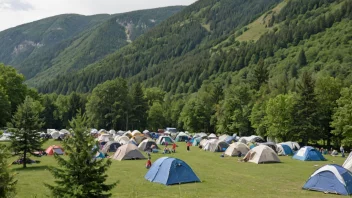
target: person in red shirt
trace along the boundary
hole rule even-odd
[[[186,146],[187,144],[187,152],[191,151],[190,150],[190,148],[191,144],[190,141],[187,141]]]
[[[146,164],[146,168],[149,169],[150,168],[152,164],[150,158],[149,158]]]
[[[172,152],[174,152],[175,154],[176,150],[176,146],[178,146],[174,143],[173,142],[172,148]]]

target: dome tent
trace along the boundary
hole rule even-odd
[[[303,187],[303,189],[309,190],[320,191],[325,193],[329,193],[345,195],[351,195],[352,193],[352,173],[350,172],[346,169],[340,166],[335,164],[330,164],[332,165],[326,165],[320,168],[313,173]]]
[[[239,151],[242,155],[246,155],[248,153],[249,149],[249,147],[245,144],[238,142],[230,144],[228,148],[226,149],[225,154],[225,155],[230,156],[237,156]]]
[[[116,152],[116,151],[121,145],[121,144],[115,141],[110,141],[108,142],[104,145],[104,146],[101,151],[104,153],[112,152]]]
[[[346,169],[352,172],[352,152],[351,152],[345,161],[342,166]]]
[[[165,142],[168,142],[169,145],[173,144],[175,141],[169,136],[159,136],[159,137],[156,143],[161,145],[165,145]]]
[[[214,152],[224,152],[229,146],[230,145],[226,143],[226,142],[215,139],[210,139],[212,140],[208,140],[208,141],[204,146],[203,150]]]
[[[306,147],[302,147],[293,157],[293,159],[295,159],[303,161],[324,161],[326,160],[321,153],[312,147],[308,146],[304,146]]]
[[[277,152],[279,156],[293,155],[293,151],[292,150],[288,145],[284,144],[278,144],[276,145],[277,147]]]
[[[127,145],[122,145],[122,146],[118,148],[114,155],[113,154],[112,159],[119,160],[119,161],[123,160],[134,159],[146,159],[143,155],[138,149],[138,147],[133,144],[125,144]]]
[[[117,136],[117,138],[116,136],[114,140],[118,142],[122,145],[128,144],[130,140],[127,136]]]
[[[202,139],[202,137],[198,137],[193,139],[193,144],[191,145],[195,146],[198,146],[200,143]]]
[[[280,160],[278,156],[274,150],[269,147],[265,145],[260,145],[255,147],[248,152],[244,158],[246,160],[248,160],[248,162],[257,163],[255,164],[265,163],[280,162]]]
[[[298,151],[300,149],[300,145],[296,142],[283,142],[279,144],[284,144],[289,146],[293,151]]]
[[[150,150],[152,145],[156,146],[155,147],[155,149],[159,149],[155,141],[151,139],[147,139],[143,140],[139,145],[138,148],[143,151],[145,151]]]
[[[185,134],[187,133],[181,132],[176,136],[176,137],[175,141],[178,142],[184,142],[189,140],[189,135]]]
[[[200,180],[188,164],[181,160],[176,158],[164,157],[162,157],[155,161],[145,176],[145,179],[152,182],[160,183],[166,185],[178,184],[185,183],[196,182],[200,182]]]
[[[54,153],[59,154],[57,155],[62,155],[64,154],[64,150],[59,146],[54,145],[50,146],[46,149],[45,153],[46,151],[47,155],[54,155]]]
[[[212,135],[211,133],[208,137],[208,139],[217,139],[217,136],[216,135],[212,133]]]

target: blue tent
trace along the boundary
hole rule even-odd
[[[200,180],[189,166],[183,161],[179,159],[175,158],[166,157],[162,157],[155,161],[145,176],[145,180],[146,179],[152,182],[160,183],[166,185],[178,184],[185,183],[196,182],[200,182]]]
[[[340,166],[335,164],[330,164],[332,165],[326,165],[314,172],[308,180],[303,187],[303,189],[309,190],[320,191],[326,193],[331,193],[345,195],[351,195],[352,193],[352,173],[350,172],[346,169]]]
[[[304,146],[306,147],[303,147],[297,152],[296,153],[293,157],[293,159],[295,159],[305,161],[322,161],[326,160],[321,153],[312,147],[308,146]]]
[[[285,155],[294,155],[293,151],[292,150],[288,145],[284,144],[280,144],[282,147],[284,154]]]
[[[234,139],[235,141],[235,137],[233,136],[228,136],[225,140],[226,143],[231,144]]]

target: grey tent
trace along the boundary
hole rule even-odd
[[[121,145],[123,146],[119,147],[115,153],[112,158],[113,159],[121,161],[121,160],[136,159],[146,159],[140,151],[139,151],[137,146],[133,144],[127,144],[125,145]]]
[[[104,153],[112,152],[116,152],[116,151],[121,145],[121,144],[115,141],[110,141],[108,142],[104,145],[104,146],[101,151]]]

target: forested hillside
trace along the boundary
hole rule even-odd
[[[40,87],[40,91],[45,92],[55,92],[64,94],[74,91],[85,92],[90,91],[98,84],[107,80],[119,77],[127,78],[138,75],[138,81],[142,81],[153,78],[157,80],[152,85],[159,85],[162,83],[170,83],[165,86],[165,90],[175,92],[180,78],[187,83],[192,75],[192,80],[198,77],[208,63],[209,59],[209,48],[219,40],[226,38],[226,36],[257,18],[262,13],[275,6],[281,0],[262,0],[258,1],[254,0],[236,0],[232,1],[226,0],[219,1],[215,0],[199,1],[175,15],[139,38],[135,42],[100,61],[90,66],[86,69],[78,73],[73,73],[70,75],[64,75],[54,80],[54,82]],[[203,75],[200,82],[208,77]],[[195,87],[192,91],[196,91],[200,87]]]
[[[84,67],[98,60],[120,48],[130,43],[140,35],[144,33],[167,18],[181,10],[182,6],[169,7],[146,10],[136,11],[128,13],[112,15],[96,15],[92,16],[72,15],[62,15],[49,18],[27,24],[0,32],[0,62],[11,65],[24,74],[30,85],[34,86],[56,77],[57,74],[64,74]]]

